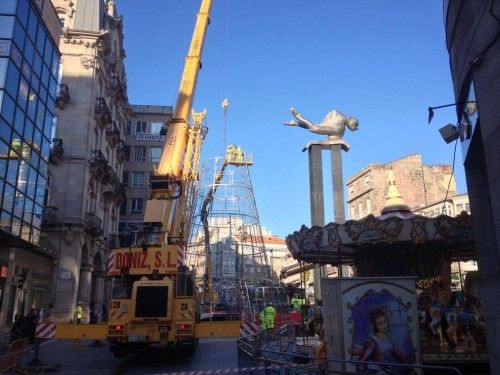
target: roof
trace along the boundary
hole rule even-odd
[[[309,228],[303,225],[301,229],[288,236],[286,240],[290,252],[295,259],[309,263],[338,265],[346,264],[358,265],[373,262],[376,257],[383,258],[387,262],[399,258],[399,262],[418,263],[413,269],[417,274],[421,271],[423,263],[429,263],[429,267],[425,271],[426,275],[435,274],[439,270],[434,265],[439,263],[440,259],[453,260],[471,260],[476,258],[470,216],[463,211],[458,217],[451,217],[443,215],[433,218],[429,218],[417,215],[410,218],[404,218],[392,216],[388,218],[376,218],[372,214],[360,220],[350,220],[343,224],[330,223],[323,227],[316,226]],[[397,273],[399,269],[388,270]]]

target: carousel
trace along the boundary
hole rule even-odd
[[[338,267],[348,265],[354,270],[356,277],[416,277],[416,291],[415,295],[421,355],[424,363],[440,364],[483,362],[488,362],[485,334],[480,301],[472,274],[462,283],[461,288],[452,289],[451,265],[476,259],[470,216],[465,211],[456,217],[442,216],[430,218],[413,214],[398,192],[392,171],[389,171],[389,186],[385,205],[379,217],[371,215],[361,220],[350,220],[343,224],[331,223],[321,227],[315,226],[309,228],[305,226],[287,237],[288,248],[296,260],[317,265],[330,265]]]

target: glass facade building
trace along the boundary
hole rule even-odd
[[[60,56],[57,46],[42,20],[43,0],[0,0],[0,231],[22,239],[32,244],[38,244],[41,225],[46,183],[47,164],[49,159],[57,87]]]

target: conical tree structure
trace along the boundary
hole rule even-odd
[[[220,157],[209,160],[202,165],[189,245],[188,245],[186,263],[196,271],[198,285],[203,294],[202,298],[206,303],[227,308],[234,311],[242,311],[244,303],[242,289],[255,285],[270,283],[271,275],[267,259],[250,173],[250,167],[253,163],[251,154],[244,153],[242,149],[231,144],[224,158]]]

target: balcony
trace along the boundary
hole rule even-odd
[[[111,113],[110,109],[108,107],[104,98],[98,97],[96,101],[95,114],[95,119],[98,123],[99,127],[102,129],[106,126],[112,122]]]
[[[121,205],[126,199],[126,191],[125,187],[123,183],[115,183],[113,187],[113,197],[115,202],[117,206]]]
[[[53,138],[52,141],[51,147],[49,153],[49,162],[54,163],[52,164],[57,164],[59,160],[63,157],[64,153],[63,143],[62,139],[58,138]]]
[[[91,153],[91,157],[89,161],[89,165],[91,174],[98,178],[102,178],[107,174],[108,170],[108,164],[107,160],[102,153],[101,150],[92,150]]]
[[[42,219],[42,226],[48,226],[55,225],[59,224],[60,220],[59,219],[58,207],[52,206],[45,206],[44,209]]]
[[[128,159],[128,156],[126,150],[125,144],[123,140],[120,140],[116,146],[116,157],[119,162],[122,162]]]
[[[114,234],[108,234],[105,239],[105,243],[108,248],[113,249],[119,247],[119,240],[118,235]]]
[[[101,235],[102,235],[103,231],[102,226],[102,221],[98,216],[91,212],[86,212],[82,223],[85,233],[93,237],[97,237]]]
[[[106,184],[111,186],[118,181],[119,182],[118,176],[110,165],[107,165],[105,169],[105,172],[102,179],[103,184]]]
[[[58,87],[58,91],[56,97],[56,106],[61,109],[64,109],[65,107],[69,102],[70,98],[68,85],[63,83],[61,83]]]
[[[111,148],[114,148],[120,141],[120,130],[115,121],[111,122],[113,123],[107,125],[106,128],[106,139],[110,145]]]
[[[117,75],[113,75],[111,78],[110,83],[110,87],[112,91],[117,92],[121,91],[123,88],[123,86],[120,80]]]

